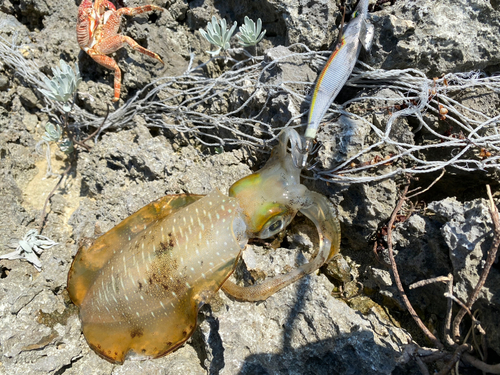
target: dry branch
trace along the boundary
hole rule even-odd
[[[492,365],[487,364],[468,353],[464,353],[463,355],[463,359],[467,361],[470,364],[480,370],[486,373],[495,374],[500,374],[500,364]]]
[[[437,375],[443,375],[448,374],[455,365],[460,359],[465,351],[469,351],[472,349],[469,344],[468,346],[467,344],[463,344],[458,347],[455,351],[451,359],[440,371]]]
[[[476,92],[480,89],[495,96],[500,87],[500,76],[485,76],[475,72],[447,74],[440,78],[430,79],[421,71],[414,69],[392,70],[374,69],[360,62],[346,85],[378,92],[386,88],[396,93],[396,97],[372,96],[358,97],[330,109],[324,122],[330,122],[342,114],[364,123],[370,130],[370,143],[341,163],[328,170],[313,169],[313,177],[330,182],[358,183],[371,182],[404,174],[415,175],[434,172],[450,167],[466,171],[500,170],[500,117],[498,113],[486,114],[452,99],[454,93]],[[103,130],[119,129],[132,125],[136,116],[142,118],[149,127],[163,128],[186,134],[205,146],[247,145],[255,147],[271,146],[282,129],[288,127],[300,127],[305,121],[313,81],[307,82],[280,79],[270,80],[266,78],[286,66],[301,64],[324,65],[329,51],[312,51],[302,43],[287,47],[291,53],[282,56],[254,57],[237,62],[217,77],[205,77],[204,65],[190,67],[183,75],[158,78],[140,90],[122,106],[110,113]],[[0,37],[0,59],[12,68],[26,82],[35,88],[41,88],[44,75],[33,62],[23,56],[14,37],[11,43]],[[414,117],[421,128],[434,137],[431,141],[401,142],[394,130],[398,120],[405,117]],[[380,129],[367,119],[367,113],[355,113],[357,104],[391,106],[392,114]],[[74,104],[70,121],[76,127],[98,129],[103,119]],[[284,122],[272,123],[267,111],[272,110],[272,102],[279,97],[286,104],[291,116]],[[455,130],[453,134],[441,134],[439,128],[442,107],[448,111],[446,120]],[[49,102],[44,111],[51,115],[61,110],[59,103]],[[424,155],[435,150],[446,156],[439,160],[429,159]],[[387,155],[391,157],[375,159],[374,163],[365,163],[373,158],[374,154]],[[424,121],[424,116],[436,117],[436,122]]]
[[[457,314],[454,320],[453,327],[453,336],[455,341],[458,341],[460,337],[460,323],[467,312],[470,312],[470,309],[477,299],[482,289],[489,274],[491,268],[496,258],[498,248],[500,244],[500,226],[499,213],[493,199],[489,185],[487,185],[486,188],[490,203],[490,213],[494,227],[494,237],[490,248],[488,252],[486,262],[483,271],[477,284],[472,294],[470,295],[466,304]]]
[[[431,333],[421,320],[411,304],[405,292],[400,279],[399,274],[393,253],[392,244],[392,229],[397,215],[401,209],[405,201],[409,185],[406,185],[403,191],[402,195],[393,212],[389,221],[387,229],[387,241],[389,256],[393,273],[398,290],[408,311],[416,323],[429,339],[433,342],[436,347],[441,349],[444,348],[443,344]]]

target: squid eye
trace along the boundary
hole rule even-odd
[[[268,228],[270,232],[273,232],[278,231],[282,229],[283,223],[281,219],[274,221]]]
[[[281,216],[276,216],[272,218],[265,224],[263,228],[258,235],[259,238],[268,238],[281,231],[285,228],[288,223],[288,222],[284,216],[285,215],[279,215]]]

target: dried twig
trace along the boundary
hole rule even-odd
[[[451,359],[441,370],[438,374],[439,375],[444,375],[450,372],[453,367],[460,359],[465,351],[471,351],[472,347],[471,346],[467,344],[463,344],[458,347],[455,351],[452,358]]]
[[[423,375],[430,375],[429,371],[426,365],[422,360],[419,356],[415,357],[415,360],[422,374]]]
[[[479,354],[481,360],[484,361],[486,360],[486,352],[484,348],[488,347],[483,345],[486,343],[486,333],[480,324],[480,322],[477,318],[477,316],[480,312],[480,310],[477,310],[473,312],[474,324],[471,328],[472,335],[472,339],[474,344],[474,348]],[[479,343],[477,339],[476,329],[478,331],[479,331],[481,342]]]
[[[481,290],[483,287],[492,266],[496,258],[498,248],[500,244],[500,222],[498,208],[495,206],[489,185],[487,185],[486,188],[490,203],[490,213],[494,226],[494,239],[488,253],[485,266],[478,282],[473,292],[469,297],[467,303],[458,313],[454,320],[453,327],[453,336],[455,341],[458,341],[460,336],[460,323],[465,315],[470,309],[477,299]]]
[[[500,125],[500,116],[492,117],[452,98],[455,92],[470,93],[480,89],[493,96],[500,87],[500,75],[486,76],[475,71],[463,73],[450,73],[436,79],[428,78],[425,73],[416,69],[375,69],[359,62],[346,85],[375,92],[374,96],[356,97],[338,107],[332,106],[327,113],[326,123],[334,116],[342,114],[363,124],[373,134],[366,146],[340,163],[328,169],[313,169],[314,177],[327,182],[359,183],[376,181],[404,174],[412,176],[440,171],[449,166],[464,171],[497,170],[500,166],[500,134],[494,130]],[[291,53],[271,58],[252,57],[228,66],[218,77],[206,77],[205,71],[206,63],[190,68],[182,75],[158,78],[140,90],[122,106],[110,113],[102,130],[128,127],[136,116],[145,120],[148,127],[169,129],[176,133],[184,133],[207,147],[222,146],[248,145],[259,147],[273,144],[284,127],[298,127],[306,116],[304,104],[311,100],[307,94],[314,82],[293,79],[271,80],[267,78],[270,72],[290,64],[303,63],[319,66],[326,62],[329,51],[311,51],[306,45],[296,44],[288,47]],[[20,43],[0,37],[0,61],[13,68],[33,88],[43,88],[44,75],[36,65],[23,56]],[[432,138],[405,142],[395,136],[394,127],[404,117],[414,117],[418,127],[432,134]],[[392,107],[392,115],[377,128],[365,114],[361,115],[349,104],[358,102],[377,107],[381,105]],[[80,128],[97,128],[103,119],[86,110],[75,105],[70,114],[73,126]],[[270,121],[269,104],[277,98],[285,100],[291,114],[286,121]],[[424,114],[434,115],[436,121],[440,121],[442,107],[450,113],[446,119],[452,130],[440,132],[434,121],[424,120]],[[61,103],[51,101],[46,111],[50,116],[61,110]],[[433,150],[441,150],[438,161],[428,157]],[[398,95],[387,97],[381,89],[389,89]],[[359,162],[363,160],[378,160],[375,164]],[[382,155],[391,156],[387,160]]]
[[[109,109],[110,107],[108,102],[107,107],[107,111],[105,116],[100,126],[91,134],[88,137],[81,141],[84,144],[88,141],[94,137],[102,130],[109,115]]]
[[[457,368],[462,357],[473,366],[485,372],[500,374],[500,365],[489,365],[478,359],[465,351],[473,351],[472,345],[467,344],[471,331],[474,335],[476,328],[481,335],[481,339],[485,344],[485,332],[470,309],[476,300],[485,282],[492,264],[496,258],[497,251],[500,244],[500,223],[498,211],[494,203],[489,186],[486,186],[490,202],[490,212],[494,226],[494,239],[488,254],[486,264],[479,281],[466,305],[453,295],[453,275],[435,277],[412,284],[409,288],[412,289],[438,282],[446,282],[448,286],[447,291],[444,295],[448,301],[444,332],[446,343],[455,349],[453,355],[448,352],[440,352],[425,356],[416,356],[416,361],[422,373],[427,374],[428,370],[424,363],[433,362],[437,360],[444,360],[448,361],[439,373],[443,375],[449,373],[455,365]],[[407,197],[408,186],[406,186],[398,203],[392,214],[387,227],[387,245],[392,268],[396,284],[406,307],[419,327],[439,349],[443,349],[441,342],[426,328],[412,307],[404,291],[393,255],[392,242],[392,231],[395,220]],[[462,345],[457,345],[459,333],[458,328],[461,320],[466,313],[470,314],[473,324]],[[454,321],[453,329],[454,341],[451,336],[451,326],[453,301],[459,304],[462,308]],[[431,184],[431,187],[442,175]],[[482,357],[482,352],[478,348],[479,353]]]
[[[487,373],[494,374],[500,374],[500,364],[491,365],[487,364],[468,353],[464,353],[462,357],[463,359],[473,366],[482,371]]]
[[[452,299],[448,299],[447,304],[447,311],[445,321],[444,334],[445,340],[447,344],[453,347],[455,344],[452,338],[451,337],[451,329],[452,313],[453,303]],[[448,276],[448,288],[447,293],[451,295],[453,295],[453,275],[450,273]]]
[[[455,302],[462,307],[462,309],[472,317],[473,314],[466,304],[465,304],[453,294],[445,293],[444,296]]]
[[[447,276],[441,276],[424,280],[419,281],[414,283],[409,286],[409,289],[413,289],[424,286],[429,285],[433,283],[440,282],[449,282],[451,274]]]
[[[410,199],[414,197],[427,191],[432,188],[432,186],[436,184],[444,175],[446,171],[443,167],[443,169],[441,173],[428,187],[421,191],[416,192],[416,193],[411,195],[406,198],[409,199]]]
[[[481,345],[482,351],[481,356],[482,354],[481,361],[482,359],[485,363],[487,361],[488,357],[488,346],[485,334],[481,333]]]
[[[452,358],[452,354],[450,352],[444,351],[439,351],[435,353],[430,355],[425,356],[421,356],[422,361],[426,363],[434,363],[437,361],[444,361],[449,360]]]
[[[401,197],[392,214],[388,224],[387,231],[387,241],[389,256],[393,273],[397,287],[400,293],[406,307],[412,317],[417,324],[431,341],[433,342],[435,346],[441,349],[444,348],[443,344],[434,336],[424,324],[419,317],[413,308],[405,292],[400,279],[399,274],[396,263],[394,258],[392,246],[392,227],[398,213],[401,209],[406,199],[406,195],[408,190],[408,185],[406,185],[404,189]]]

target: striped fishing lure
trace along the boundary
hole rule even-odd
[[[368,9],[369,0],[360,0],[355,10],[352,15],[351,21],[347,24],[339,41],[318,78],[315,87],[312,97],[307,126],[305,133],[306,145],[304,150],[298,150],[301,155],[297,155],[301,168],[305,165],[312,143],[315,137],[321,121],[334,100],[348,79],[356,63],[362,46],[366,50],[370,49],[374,34],[374,28],[372,24],[367,21]]]

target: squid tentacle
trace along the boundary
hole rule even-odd
[[[312,221],[316,226],[319,236],[319,250],[316,256],[309,262],[285,274],[269,278],[260,284],[249,286],[239,286],[228,280],[222,285],[222,289],[228,294],[236,299],[246,301],[259,301],[264,300],[282,289],[298,280],[304,276],[315,271],[335,256],[340,251],[340,225],[333,209],[329,207],[329,203],[327,199],[318,193],[307,191],[306,196],[306,200],[311,202],[311,204],[299,210]]]

